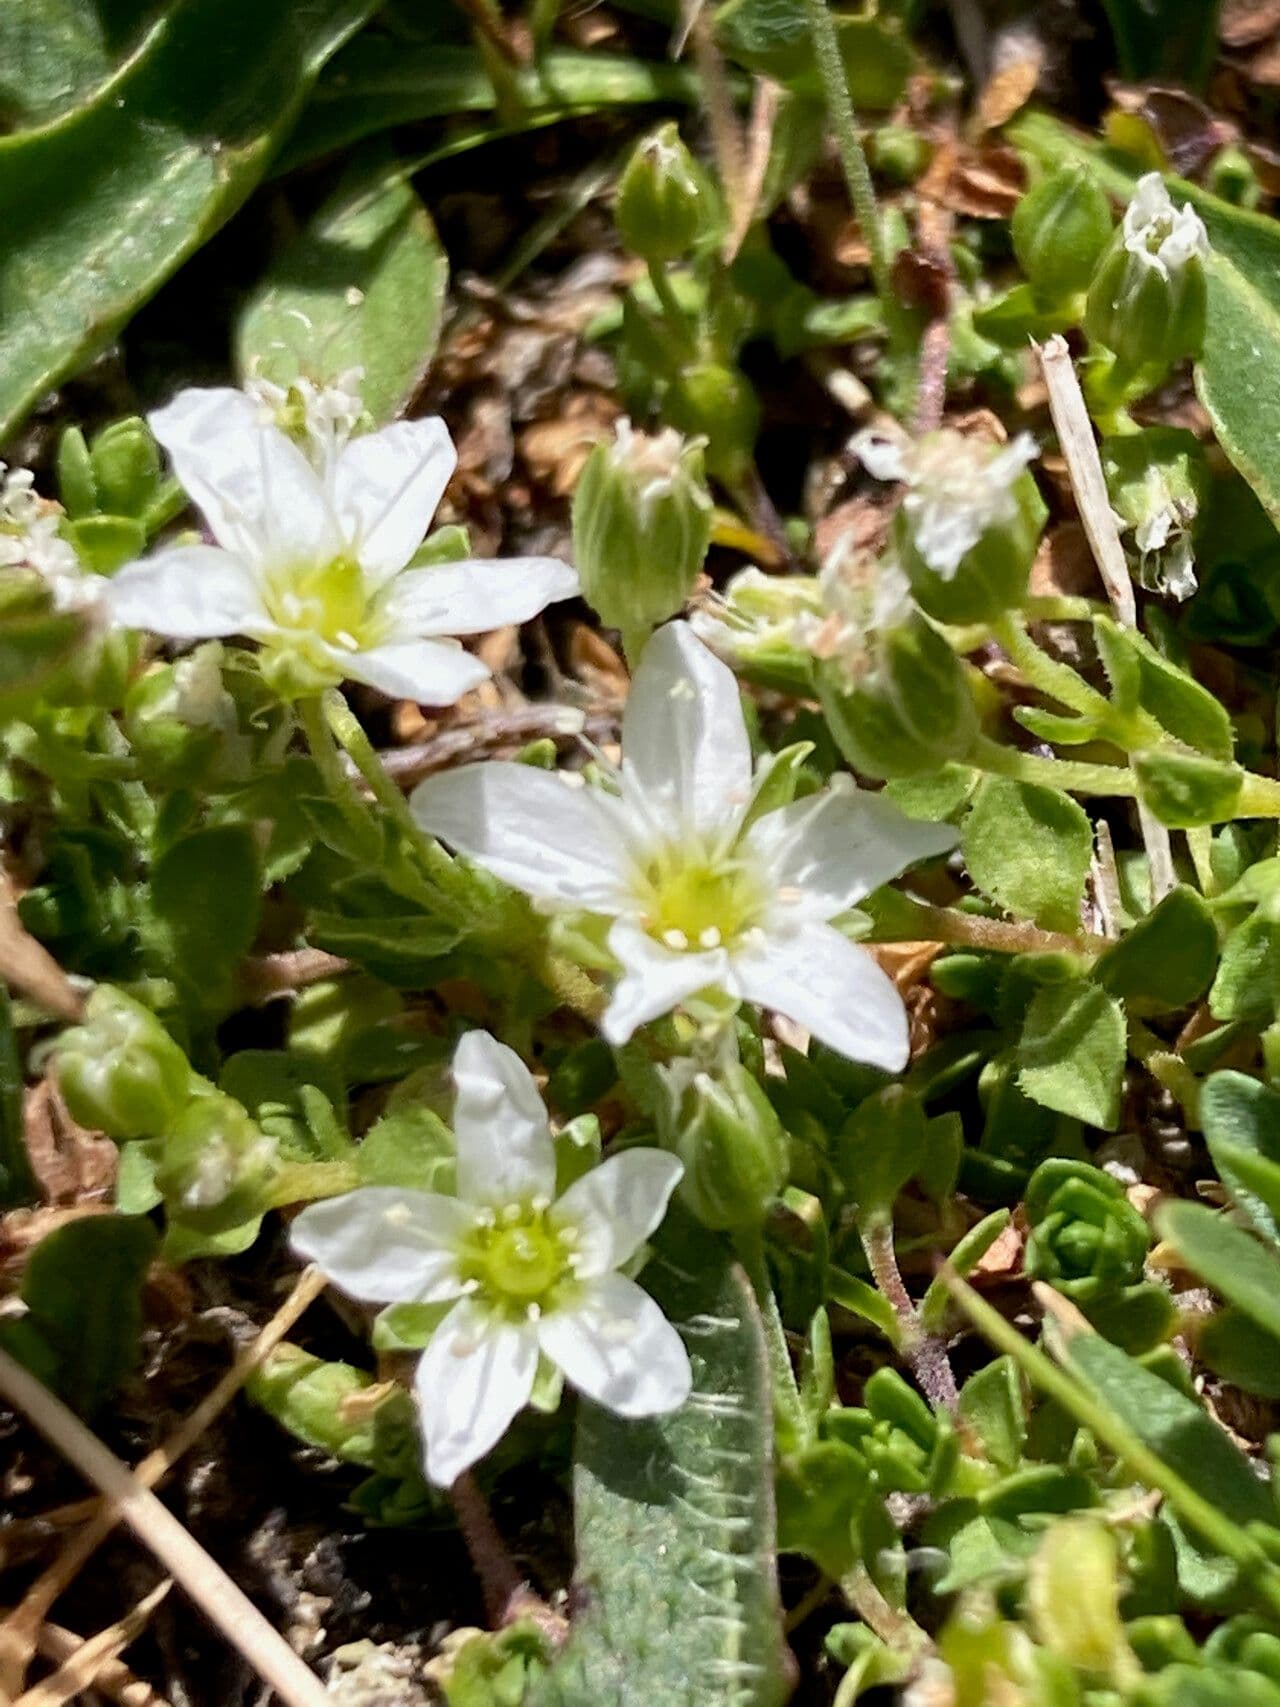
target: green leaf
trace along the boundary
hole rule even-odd
[[[1218,1311],[1205,1322],[1196,1335],[1196,1355],[1226,1381],[1250,1393],[1273,1400],[1280,1399],[1280,1340],[1259,1326],[1242,1311],[1230,1306]]]
[[[775,1575],[769,1383],[759,1319],[750,1287],[722,1244],[685,1217],[670,1216],[659,1253],[645,1270],[645,1284],[665,1314],[683,1329],[695,1372],[693,1397],[672,1415],[628,1422],[584,1402],[579,1413],[575,1477],[576,1574],[584,1608],[551,1674],[529,1694],[526,1707],[591,1707],[592,1703],[734,1702],[736,1707],[773,1707],[791,1693]]]
[[[961,828],[961,845],[966,865],[975,884],[1007,911],[1050,929],[1078,931],[1079,911],[1092,854],[1092,833],[1087,814],[1072,798],[1056,790],[997,777],[984,778]]]
[[[361,393],[365,407],[379,425],[401,413],[425,376],[439,333],[448,266],[428,213],[403,175],[391,148],[371,142],[351,159],[332,195],[319,208],[302,234],[277,257],[240,319],[236,336],[236,361],[242,376],[260,376],[286,387],[301,376],[318,382],[332,380],[351,367],[363,368]]]
[[[1156,1218],[1161,1237],[1168,1239],[1207,1284],[1269,1334],[1280,1339],[1280,1258],[1248,1232],[1203,1204],[1186,1201],[1172,1201],[1162,1206]]]
[[[1171,828],[1191,828],[1225,821],[1234,817],[1245,774],[1236,766],[1193,754],[1160,750],[1134,754],[1132,760],[1140,798],[1160,822]]]
[[[159,1242],[154,1227],[144,1218],[113,1214],[76,1219],[48,1234],[30,1254],[20,1291],[28,1313],[16,1323],[23,1331],[16,1340],[0,1329],[5,1344],[24,1362],[29,1361],[27,1341],[40,1343],[37,1372],[52,1380],[62,1397],[83,1416],[92,1416],[110,1398],[137,1363],[142,1321],[140,1291]]]
[[[1255,1193],[1239,1166],[1246,1154],[1280,1172],[1280,1093],[1243,1073],[1225,1070],[1212,1074],[1201,1088],[1200,1115],[1206,1142],[1215,1165],[1234,1201],[1243,1208],[1259,1232],[1280,1248],[1280,1215],[1270,1201]]]
[[[251,1376],[246,1389],[250,1398],[302,1441],[341,1460],[392,1475],[415,1473],[419,1452],[416,1416],[412,1398],[404,1388],[389,1383],[379,1384],[363,1372],[343,1362],[327,1362],[286,1341],[274,1349],[266,1363]]]
[[[1119,1121],[1121,1084],[1126,1056],[1126,1030],[1123,1012],[1117,1000],[1098,985],[1083,979],[1040,989],[1031,1001],[1017,1049],[1019,1086],[1026,1095],[1043,1106],[1105,1130],[1115,1130]]]
[[[862,1101],[838,1139],[837,1156],[839,1171],[857,1205],[859,1223],[890,1213],[898,1193],[917,1173],[926,1160],[928,1125],[920,1100],[901,1085],[891,1085]]]
[[[1219,0],[1104,0],[1104,8],[1111,26],[1122,73],[1128,80],[1179,82],[1201,87],[1216,58]]]
[[[1082,1333],[1073,1337],[1067,1348],[1067,1361],[1132,1433],[1154,1450],[1169,1467],[1235,1522],[1272,1521],[1270,1496],[1248,1461],[1201,1406],[1098,1334]]]
[[[1221,959],[1209,996],[1209,1009],[1214,1018],[1224,1020],[1243,1020],[1260,1026],[1271,1022],[1280,1006],[1280,925],[1268,916],[1268,909],[1260,910],[1241,923],[1229,934],[1223,947]]]
[[[215,1005],[233,968],[254,942],[261,908],[261,871],[255,836],[249,826],[232,824],[197,830],[170,845],[152,867],[150,894],[152,911],[175,978],[202,996],[208,1005]]]
[[[46,122],[84,98],[111,73],[119,59],[130,50],[157,7],[154,0],[117,0],[106,7],[89,0],[21,0],[20,4],[0,8],[0,122],[7,131],[25,124]]]
[[[453,1180],[455,1152],[454,1138],[439,1116],[424,1106],[416,1105],[383,1115],[361,1140],[356,1153],[356,1163],[362,1184],[402,1187],[422,1191],[449,1191]]]
[[[359,35],[335,59],[321,79],[278,164],[287,169],[386,129],[431,118],[495,113],[499,102],[479,51],[463,45],[407,43],[395,35]],[[537,65],[513,73],[524,103],[523,122],[609,107],[677,101],[695,104],[700,96],[698,78],[683,66],[595,52],[556,48],[543,53]],[[501,134],[502,125],[485,125],[484,136]]]
[[[43,393],[76,369],[117,332],[141,303],[234,212],[258,180],[324,62],[372,10],[372,0],[298,0],[286,5],[250,0],[190,0],[169,6],[137,51],[86,100],[51,123],[0,138],[0,220],[5,232],[0,271],[0,439],[8,436]]]
[[[1099,983],[1112,994],[1123,999],[1139,998],[1157,1008],[1173,1010],[1184,1006],[1201,996],[1212,980],[1218,957],[1218,938],[1211,911],[1196,890],[1181,885],[1169,893],[1153,911],[1141,918],[1130,932],[1098,960],[1094,972]]]

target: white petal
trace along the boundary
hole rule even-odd
[[[624,973],[615,986],[600,1027],[610,1044],[626,1043],[639,1026],[675,1008],[685,999],[710,986],[726,987],[729,975],[729,957],[723,948],[698,953],[670,950],[627,920],[619,920],[610,928],[608,948],[623,965]]]
[[[553,1207],[552,1220],[577,1231],[578,1277],[589,1280],[625,1264],[663,1220],[671,1196],[684,1171],[681,1161],[655,1148],[635,1148],[612,1156],[577,1180]]]
[[[556,1163],[546,1110],[532,1076],[518,1055],[481,1029],[465,1033],[457,1047],[451,1067],[456,1088],[453,1125],[457,1146],[457,1189],[459,1197],[473,1204],[501,1206],[554,1196]]]
[[[554,774],[516,763],[492,762],[462,767],[427,779],[414,790],[409,803],[420,825],[528,896],[581,909],[608,913],[627,904],[625,850],[616,814],[598,793],[571,785]]]
[[[219,544],[253,562],[321,561],[339,554],[343,544],[323,485],[301,450],[277,427],[263,423],[259,406],[240,392],[219,388],[184,390],[166,407],[148,417],[155,435],[168,452],[180,482],[202,513]]]
[[[190,545],[163,550],[148,559],[126,566],[102,585],[102,595],[118,626],[143,629],[174,639],[202,639],[261,632],[269,623],[254,575],[238,557],[212,546]]]
[[[552,602],[574,596],[580,590],[576,571],[554,558],[515,558],[494,560],[472,560],[406,571],[395,577],[385,592],[385,610],[397,631],[425,635],[468,635],[484,633],[509,623],[528,622]]]
[[[874,479],[882,481],[899,481],[907,479],[909,474],[909,440],[896,442],[873,429],[865,429],[855,434],[850,447]]]
[[[693,1383],[688,1355],[678,1334],[655,1303],[636,1283],[619,1274],[607,1274],[589,1283],[582,1297],[571,1307],[544,1316],[537,1326],[540,1347],[579,1391],[619,1415],[631,1418],[674,1411],[687,1400]]]
[[[440,1487],[448,1487],[494,1446],[531,1396],[538,1357],[537,1338],[531,1326],[515,1325],[492,1315],[472,1300],[466,1298],[454,1307],[433,1335],[416,1371],[415,1386],[425,1435],[427,1476]]]
[[[367,1187],[309,1205],[296,1217],[289,1230],[291,1248],[306,1260],[315,1263],[335,1285],[352,1297],[367,1302],[439,1302],[460,1296],[464,1289],[457,1270],[456,1249],[474,1225],[474,1216],[452,1197],[394,1187]]]
[[[422,542],[456,465],[456,452],[444,422],[439,418],[397,423],[350,441],[339,456],[333,476],[334,501],[344,537],[368,576],[376,583],[404,568]]]
[[[646,646],[626,704],[623,726],[624,776],[641,794],[665,834],[673,837],[692,832],[712,833],[738,823],[750,801],[752,773],[751,751],[736,680],[731,671],[700,641],[686,622],[674,622],[656,632]]]
[[[941,854],[955,845],[956,837],[951,827],[912,820],[885,797],[844,786],[795,802],[765,815],[751,826],[744,841],[751,855],[765,866],[774,889],[801,891],[814,917],[829,918],[851,907],[920,859]]]
[[[909,1056],[908,1021],[901,995],[871,955],[829,925],[814,922],[780,937],[766,937],[758,947],[733,951],[733,969],[743,996],[804,1026],[815,1037],[851,1059],[898,1072],[906,1065]]]
[[[417,639],[389,643],[354,653],[330,645],[326,650],[346,678],[360,681],[391,697],[434,706],[450,705],[491,676],[489,668],[478,658],[459,647],[439,640]]]

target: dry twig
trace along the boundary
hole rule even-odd
[[[242,1352],[222,1378],[166,1441],[143,1459],[132,1473],[118,1466],[141,1491],[154,1487],[203,1435],[327,1284],[322,1273],[310,1268],[302,1273],[286,1301],[249,1347]],[[0,1694],[11,1695],[19,1691],[48,1612],[101,1543],[126,1514],[108,1501],[103,1503],[85,1527],[71,1537],[57,1558],[36,1580],[0,1627]]]
[[[145,1485],[40,1381],[0,1348],[0,1394],[105,1495],[112,1507],[111,1520],[122,1519],[154,1554],[202,1612],[289,1707],[330,1707],[325,1688],[239,1587]]]
[[[121,1618],[92,1637],[80,1642],[53,1674],[22,1694],[12,1707],[62,1707],[99,1683],[100,1675],[144,1629],[152,1613],[167,1595],[173,1579],[166,1577]]]
[[[1051,415],[1067,465],[1081,519],[1117,620],[1128,629],[1137,630],[1136,600],[1087,409],[1066,341],[1056,335],[1036,349],[1048,392]],[[1177,885],[1169,832],[1140,800],[1136,806],[1149,862],[1153,904]]]

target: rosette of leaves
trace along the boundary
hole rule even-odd
[[[1047,1282],[1077,1305],[1104,1337],[1130,1351],[1146,1350],[1167,1335],[1175,1315],[1172,1300],[1164,1286],[1144,1279],[1144,1266],[1151,1235],[1144,1217],[1127,1199],[1120,1183],[1096,1167],[1083,1162],[1052,1158],[1040,1164],[1028,1184],[1024,1208],[1031,1229],[1024,1257],[1027,1276]]]

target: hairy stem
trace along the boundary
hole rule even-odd
[[[868,162],[858,131],[856,117],[841,56],[836,28],[826,0],[806,0],[814,51],[831,124],[834,131],[845,179],[862,235],[868,247],[870,268],[875,288],[891,328],[901,320],[891,278],[890,265]]]
[[[958,1402],[958,1390],[943,1342],[922,1329],[918,1311],[907,1290],[897,1262],[892,1223],[887,1215],[876,1215],[859,1224],[859,1230],[873,1279],[877,1288],[892,1306],[902,1326],[901,1349],[921,1390],[936,1410],[954,1410]]]
[[[966,761],[982,771],[1069,792],[1095,796],[1135,798],[1137,792],[1135,774],[1126,766],[1122,766],[1045,758],[1010,747],[1005,747],[987,737],[980,736]]]

